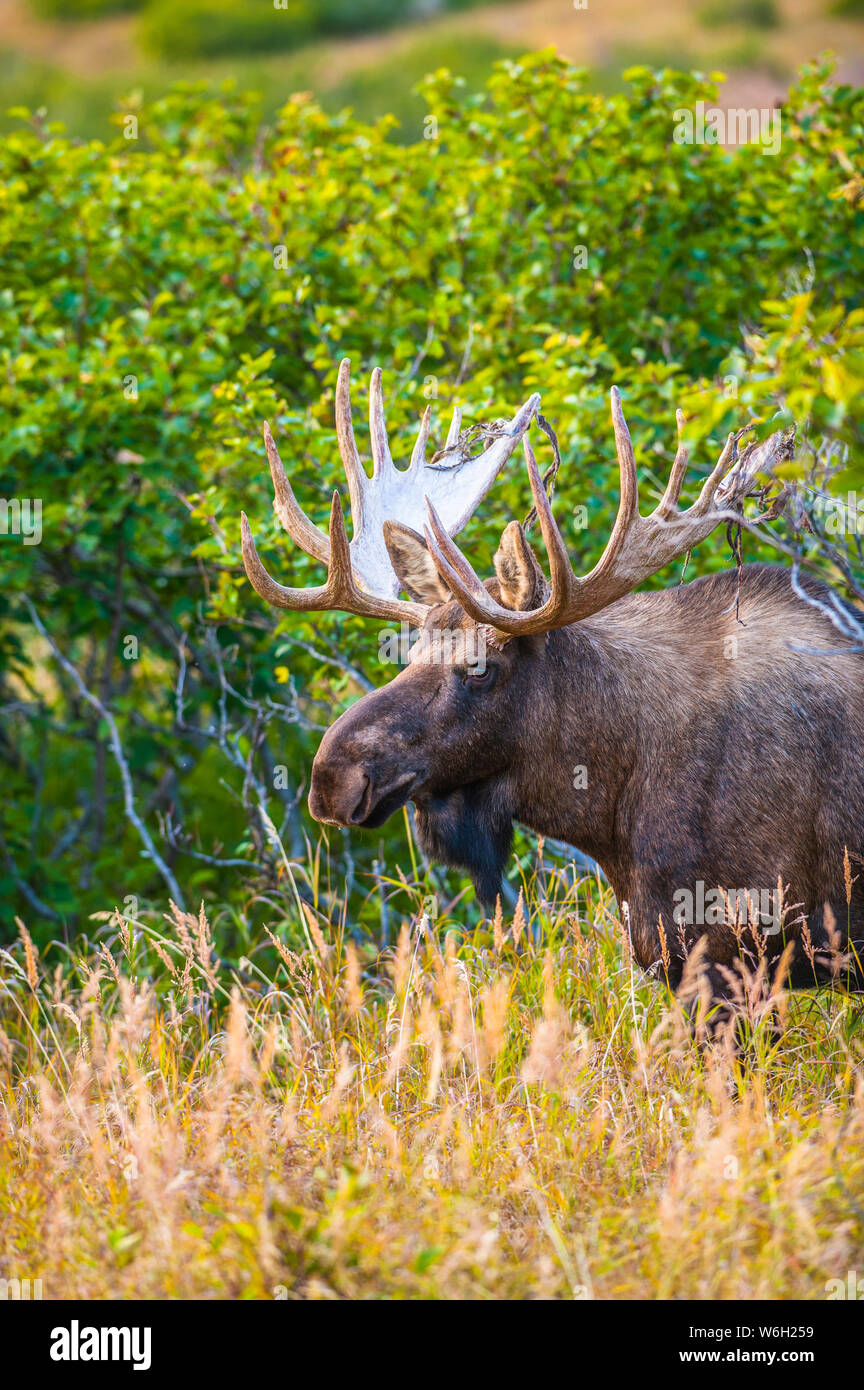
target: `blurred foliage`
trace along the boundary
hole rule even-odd
[[[42,17],[73,21],[95,19],[111,13],[132,10],[141,12],[140,37],[146,51],[172,61],[296,49],[313,38],[368,33],[427,18],[446,11],[474,8],[480,0],[29,0],[33,11]]]
[[[389,140],[412,145],[421,137],[428,108],[421,85],[427,73],[445,67],[454,70],[464,87],[484,86],[494,62],[518,56],[515,50],[485,35],[471,35],[470,45],[453,38],[433,38],[402,48],[394,55],[345,75],[336,87],[319,99],[325,109],[336,112],[348,104],[355,115],[366,121],[375,122],[385,114],[393,115],[399,123],[388,132]]]
[[[40,17],[73,21],[90,20],[114,13],[139,10],[145,0],[29,0],[30,8]]]
[[[743,24],[762,29],[774,28],[781,24],[781,16],[774,0],[725,0],[714,1],[702,7],[699,12],[699,19],[709,27],[736,24]]]
[[[318,0],[287,0],[278,9],[268,0],[256,0],[251,4],[227,0],[151,0],[143,10],[140,28],[141,41],[144,48],[157,56],[178,59],[218,56],[234,53],[255,53],[278,49],[293,49],[307,41],[320,26],[317,22]]]
[[[718,97],[713,78],[633,68],[630,95],[597,96],[582,73],[547,52],[498,64],[484,92],[471,93],[445,70],[423,83],[427,138],[394,145],[387,120],[372,126],[295,96],[265,125],[258,97],[186,84],[154,103],[136,99],[117,118],[117,139],[83,144],[26,112],[0,151],[0,395],[3,495],[43,500],[42,544],[1,536],[5,577],[0,598],[0,705],[5,794],[0,812],[0,898],[4,924],[23,911],[44,936],[81,926],[89,912],[132,898],[165,902],[165,883],[126,814],[111,725],[85,698],[30,621],[27,594],[57,647],[114,721],[140,816],[187,898],[242,904],[247,921],[268,914],[268,885],[283,874],[283,857],[250,830],[249,768],[263,785],[290,857],[304,854],[304,787],[320,731],[370,683],[381,684],[394,670],[379,663],[377,626],[353,617],[269,613],[252,593],[239,561],[238,511],[250,514],[265,560],[286,584],[319,583],[320,567],[294,550],[276,527],[259,428],[270,420],[300,499],[319,523],[340,473],[332,414],[337,361],[353,358],[358,440],[369,370],[382,364],[394,457],[406,458],[427,398],[437,406],[434,446],[456,398],[469,421],[506,415],[536,388],[564,452],[555,503],[577,563],[590,567],[604,545],[617,502],[607,389],[622,387],[647,503],[659,494],[674,451],[674,405],[687,408],[695,474],[706,474],[729,427],[794,417],[802,443],[826,441],[850,454],[844,485],[862,487],[864,354],[861,146],[864,92],[832,84],[827,65],[806,70],[784,105],[781,152],[674,143],[675,111]],[[379,922],[371,861],[394,850],[407,875],[423,878],[400,816],[374,837],[333,835],[327,872],[347,874],[361,924]],[[483,567],[506,520],[529,509],[525,478],[513,467],[464,536],[467,551]],[[719,536],[693,557],[691,574],[727,565],[729,552]],[[571,521],[580,503],[588,506],[587,530]],[[286,766],[289,785],[273,788],[275,766]],[[177,700],[181,649],[187,676]]]
[[[427,106],[415,89],[424,76],[439,67],[448,67],[473,86],[483,86],[493,61],[517,56],[517,49],[482,34],[472,34],[468,43],[463,36],[417,29],[409,32],[425,36],[400,43],[393,55],[345,72],[334,80],[331,48],[325,43],[315,43],[293,53],[232,55],[173,63],[161,59],[138,63],[133,70],[83,78],[63,68],[39,62],[0,48],[0,80],[8,106],[0,108],[0,131],[15,129],[20,123],[7,117],[6,110],[17,105],[50,112],[52,120],[63,120],[71,137],[104,139],[112,134],[119,92],[141,91],[151,104],[169,92],[178,81],[206,81],[213,90],[222,80],[233,80],[240,89],[254,90],[261,95],[262,118],[269,123],[285,103],[286,93],[313,90],[324,109],[335,114],[350,104],[358,118],[371,123],[392,112],[401,124],[391,129],[389,139],[410,143],[421,135]],[[610,90],[622,90],[620,62],[612,79]],[[631,53],[623,67],[635,60]]]
[[[313,38],[368,33],[408,23],[439,11],[470,8],[476,0],[392,0],[281,0],[278,6],[266,0],[188,0],[148,0],[144,5],[140,32],[144,48],[155,55],[171,60],[294,49]]]

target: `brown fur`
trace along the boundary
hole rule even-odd
[[[621,903],[628,903],[634,952],[644,969],[661,969],[660,918],[666,929],[670,984],[678,985],[687,951],[704,936],[711,985],[718,1000],[729,994],[728,968],[742,949],[757,952],[753,935],[725,924],[674,928],[675,895],[682,889],[773,889],[782,878],[787,910],[784,929],[759,942],[773,960],[789,940],[794,943],[792,983],[812,983],[814,968],[802,949],[802,920],[827,971],[825,905],[829,903],[844,945],[864,947],[864,659],[816,608],[796,595],[784,567],[752,565],[663,591],[632,594],[579,624],[538,637],[516,638],[488,651],[488,686],[462,666],[428,659],[421,642],[409,666],[384,688],[361,699],[326,733],[313,768],[310,808],[317,818],[339,824],[379,824],[410,797],[427,853],[469,871],[483,899],[494,900],[516,822],[574,845],[600,862]],[[487,584],[502,603],[518,593],[518,607],[531,607],[543,577],[518,561],[517,537],[496,558],[503,581]],[[456,603],[433,607],[423,634],[474,627]],[[857,880],[846,903],[843,860],[847,848]],[[818,601],[830,593],[818,580],[803,579],[800,584]],[[573,786],[580,766],[587,770],[586,787]]]

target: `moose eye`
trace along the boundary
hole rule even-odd
[[[493,685],[497,675],[497,668],[493,666],[488,666],[481,670],[471,669],[465,672],[462,677],[462,685],[475,690],[488,689]]]

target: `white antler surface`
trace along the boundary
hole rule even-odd
[[[339,366],[335,407],[338,445],[348,485],[353,531],[348,549],[353,586],[351,611],[357,612],[364,593],[374,599],[375,616],[382,615],[382,601],[389,602],[396,617],[400,586],[384,542],[384,521],[393,520],[422,533],[426,515],[426,499],[432,500],[441,524],[450,536],[458,534],[479,506],[538,411],[541,398],[535,392],[483,452],[473,458],[462,454],[459,447],[461,412],[456,407],[446,441],[447,467],[438,467],[425,461],[430,426],[431,407],[426,407],[408,467],[397,469],[391,457],[384,416],[380,367],[372,373],[369,401],[372,473],[370,478],[363,466],[355,443],[350,402],[350,361],[346,357]],[[264,436],[275,494],[274,507],[284,528],[306,553],[329,565],[331,557],[331,536],[310,522],[296,501],[269,427],[265,425]],[[261,595],[282,607],[312,607],[311,603],[299,597],[301,591],[287,590],[270,579],[260,561],[244,517],[243,548],[248,577]],[[404,615],[415,621],[418,605],[402,604]],[[341,579],[339,592],[344,599],[349,593]],[[371,613],[368,603],[361,611]]]

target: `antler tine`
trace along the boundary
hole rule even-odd
[[[369,397],[369,419],[371,446],[373,458],[373,479],[377,478],[384,472],[393,470],[393,464],[390,452],[384,413],[382,385],[382,370],[377,366],[372,372]]]
[[[335,395],[335,416],[338,447],[348,485],[352,518],[356,534],[362,524],[365,490],[368,480],[357,450],[353,428],[350,391],[350,359],[346,357],[340,362]]]
[[[263,431],[264,439],[275,494],[274,507],[282,525],[295,542],[308,554],[328,564],[330,554],[330,543],[327,536],[308,519],[296,500],[273,438],[269,425],[265,423]]]
[[[422,467],[425,461],[425,455],[431,424],[431,405],[427,404],[422,417],[417,439],[412,451],[409,467],[409,471],[415,472]]]
[[[430,526],[424,526],[424,535],[431,555],[441,577],[468,613],[478,621],[488,621],[485,611],[479,617],[479,610],[492,601],[490,596],[468,561],[449,536],[432,502],[427,496],[425,500]]]
[[[562,536],[552,513],[532,452],[526,447],[526,457],[537,514],[550,563],[552,594],[542,607],[524,614],[530,621],[520,629],[525,632],[542,630],[572,622],[606,604],[608,598],[591,609],[592,592],[602,594],[614,578],[619,559],[635,526],[640,521],[638,505],[638,479],[632,442],[623,412],[618,388],[613,386],[610,393],[611,413],[619,467],[620,491],[618,512],[611,534],[598,563],[586,577],[580,578],[573,572]]]
[[[346,611],[354,611],[350,602],[346,605],[346,600],[363,599],[353,579],[349,544],[338,490],[334,490],[332,495],[329,528],[331,553],[326,587],[330,593],[332,607],[342,608]]]
[[[675,513],[689,462],[689,451],[683,441],[683,434],[685,419],[683,412],[679,407],[676,411],[676,421],[678,440],[676,452],[665,491],[660,503],[656,509],[658,516],[669,517]]]
[[[334,491],[330,511],[328,579],[324,585],[305,589],[290,588],[280,584],[272,578],[260,560],[246,515],[241,513],[242,554],[247,575],[252,585],[262,598],[275,607],[286,609],[325,611],[331,609],[417,625],[422,623],[428,610],[424,604],[380,597],[360,590],[353,577],[349,545],[338,491]]]
[[[549,599],[540,611],[549,610],[557,617],[558,613],[569,609],[573,602],[580,583],[572,568],[565,543],[553,514],[529,441],[524,438],[523,447],[532,495],[542,536],[549,561],[552,592]]]
[[[310,609],[320,610],[327,607],[328,589],[326,585],[308,589],[298,590],[285,587],[273,579],[267,571],[259,558],[246,513],[241,512],[242,555],[247,576],[255,591],[271,605],[279,608]]]
[[[306,553],[327,564],[330,557],[330,541],[327,535],[309,520],[295,498],[268,423],[265,423],[263,432],[275,497],[274,506],[281,523],[290,536]],[[335,411],[338,446],[348,485],[353,525],[356,535],[362,526],[364,503],[363,483],[367,480],[356,446],[351,418],[350,389],[350,359],[344,358],[340,365],[337,381]]]
[[[433,499],[439,518],[450,536],[456,536],[466,525],[530,425],[540,406],[540,395],[534,392],[515,414],[509,424],[480,454],[468,458],[461,454],[448,466],[424,468],[419,464],[411,480],[420,473],[423,479],[422,493]],[[418,531],[422,530],[423,521],[422,514],[414,524]],[[457,439],[460,420],[455,421]],[[454,436],[448,431],[448,441]],[[453,445],[448,443],[447,448],[452,449]]]
[[[624,532],[638,514],[638,479],[632,442],[623,412],[620,395],[617,386],[613,386],[610,393],[612,421],[619,467],[620,485],[620,498],[618,514],[610,542],[610,547],[617,532]]]
[[[696,516],[702,516],[709,512],[712,506],[715,494],[732,458],[735,442],[735,432],[730,432],[718,461],[714,469],[704,485],[697,500],[689,510],[689,514]]]
[[[454,407],[451,421],[445,443],[445,449],[448,450],[454,447],[458,443],[461,426],[462,414],[461,406],[456,405]]]

